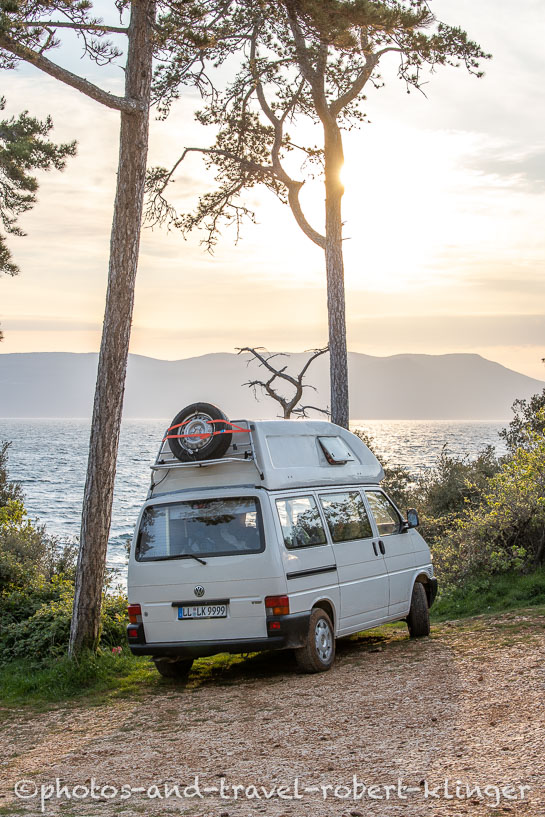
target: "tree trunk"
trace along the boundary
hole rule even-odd
[[[144,110],[132,113],[121,112],[119,163],[111,238],[108,287],[93,412],[83,510],[69,650],[72,656],[86,648],[96,649],[99,640],[101,602],[105,571],[106,555],[110,526],[114,483],[133,307],[135,280],[137,269],[148,144],[150,91],[152,73],[152,39],[155,10],[154,0],[132,0],[126,71],[126,97],[144,103]]]
[[[342,225],[341,204],[344,191],[340,176],[344,160],[341,131],[335,123],[324,124],[324,143],[326,206],[326,237],[325,256],[326,264],[330,365],[331,417],[333,422],[345,428],[349,428],[348,372],[345,311],[344,270],[342,238]]]

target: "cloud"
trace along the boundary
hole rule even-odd
[[[511,187],[520,189],[525,192],[540,194],[545,193],[545,150],[542,146],[531,148],[526,152],[520,152],[520,146],[512,142],[496,149],[483,146],[483,150],[466,160],[465,166],[473,169],[486,176],[496,177]]]

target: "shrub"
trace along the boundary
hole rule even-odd
[[[3,441],[0,445],[0,508],[8,504],[9,500],[20,500],[22,497],[22,491],[19,484],[8,479],[7,469],[8,451],[11,444]]]
[[[455,522],[453,528],[444,538],[436,552],[441,569],[447,578],[458,581],[469,575],[496,574],[512,570],[527,572],[543,564],[545,556],[545,437],[537,430],[525,429],[525,448],[518,448],[513,455],[505,459],[497,473],[487,481],[486,490],[479,503],[468,506],[466,510]],[[545,423],[545,414],[540,410],[539,414]]]
[[[35,527],[28,517],[21,500],[10,499],[4,507],[0,506],[0,591],[10,587],[22,587],[39,577],[49,580],[56,575],[73,576],[75,564],[76,547],[72,545],[59,546],[58,542],[47,535],[44,527]]]
[[[529,400],[521,399],[517,400],[513,403],[512,410],[515,416],[507,428],[500,431],[500,437],[504,439],[510,453],[514,454],[518,449],[527,447],[533,434],[543,435],[545,431],[545,389],[540,393],[533,395]]]
[[[45,583],[40,587],[32,586],[26,592],[18,591],[3,598],[4,613],[3,624],[0,634],[0,664],[16,659],[31,657],[34,663],[43,663],[60,657],[66,654],[69,640],[74,588],[72,582],[55,577],[51,582]],[[110,647],[126,644],[126,599],[122,594],[112,595],[107,594],[104,598],[101,613],[101,646]]]
[[[0,663],[28,657],[35,663],[57,658],[66,653],[69,638],[73,599],[76,546],[70,545],[61,547],[56,540],[47,535],[44,528],[34,526],[29,519],[24,507],[19,486],[8,481],[6,464],[8,445],[4,443],[0,448]],[[126,599],[119,593],[105,593],[101,617],[101,644],[111,647],[125,643]]]

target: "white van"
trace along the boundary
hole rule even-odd
[[[300,668],[311,673],[330,669],[335,657],[335,639],[397,620],[407,620],[411,637],[429,634],[429,610],[437,591],[429,548],[416,530],[418,518],[414,510],[407,512],[407,521],[380,486],[383,468],[368,447],[353,433],[326,421],[229,421],[217,407],[199,402],[178,413],[166,435],[152,470],[151,490],[141,511],[130,551],[128,574],[129,611],[128,640],[132,653],[151,656],[162,676],[186,677],[195,658],[224,652],[236,653],[293,648]]]

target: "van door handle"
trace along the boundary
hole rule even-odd
[[[385,553],[385,548],[384,544],[382,540],[379,540],[378,543],[382,555],[386,554]]]
[[[373,540],[372,545],[374,550],[375,556],[378,556],[378,553],[376,544]]]

